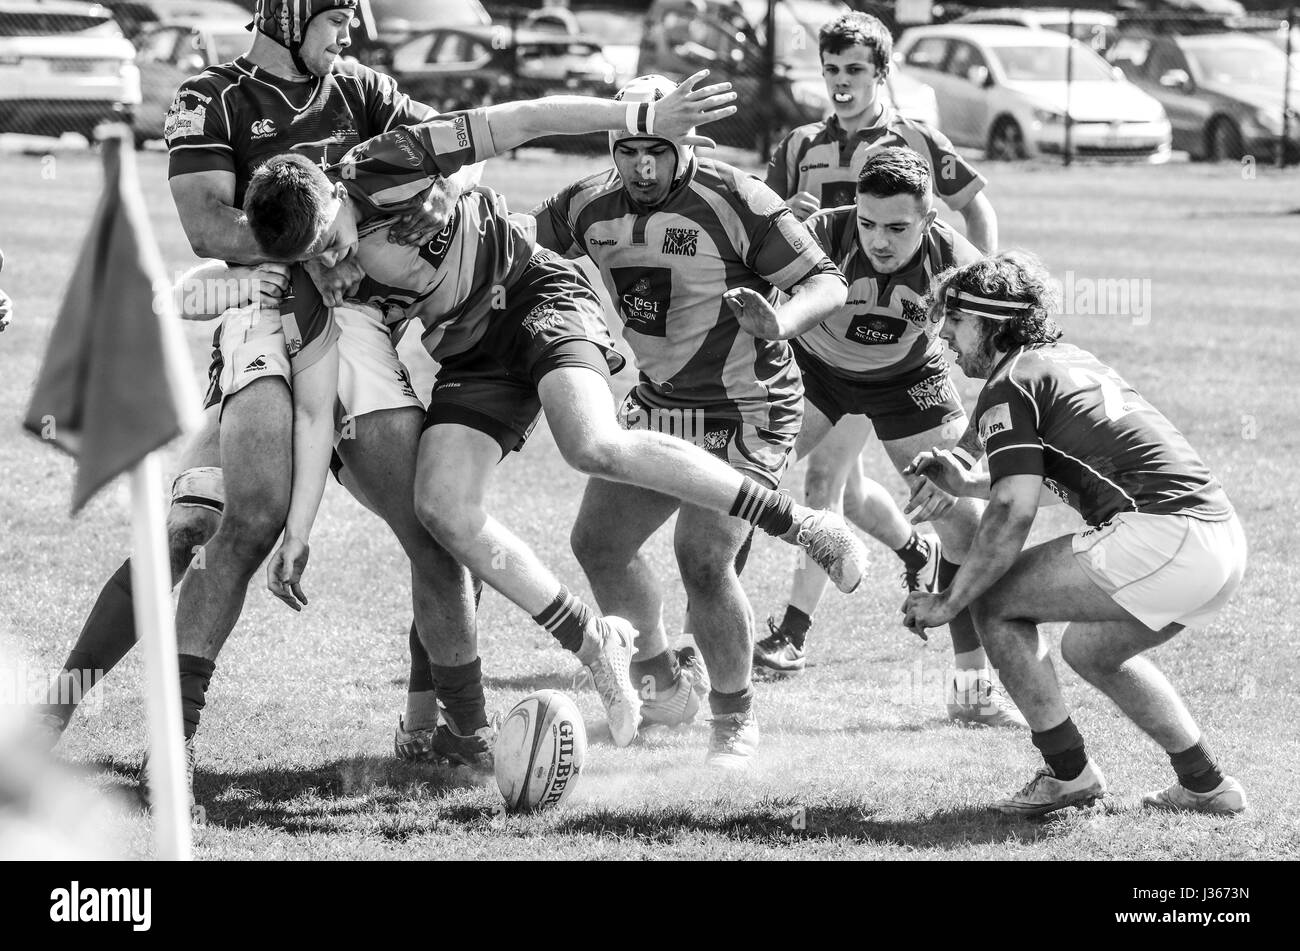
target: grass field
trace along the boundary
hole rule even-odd
[[[940,679],[950,654],[942,632],[923,645],[898,624],[901,599],[892,556],[881,555],[858,595],[828,595],[812,636],[814,667],[799,681],[757,687],[763,745],[751,776],[718,778],[701,769],[707,728],[653,734],[624,751],[601,741],[595,724],[588,768],[569,808],[537,817],[498,817],[496,788],[438,768],[401,765],[391,758],[391,731],[404,699],[409,574],[387,530],[335,486],[326,493],[305,585],[312,605],[294,616],[257,585],[218,666],[204,719],[195,794],[207,813],[195,844],[199,858],[518,858],[1277,859],[1300,855],[1296,770],[1300,748],[1289,705],[1300,689],[1294,469],[1297,463],[1295,309],[1300,291],[1300,173],[1185,165],[1134,169],[989,166],[990,194],[1002,221],[1002,244],[1036,250],[1059,277],[1149,280],[1150,307],[1142,317],[1067,317],[1067,337],[1112,363],[1180,426],[1227,486],[1250,536],[1251,564],[1244,586],[1215,623],[1157,650],[1156,659],[1181,689],[1226,767],[1245,782],[1257,811],[1238,821],[1145,814],[1130,807],[1140,791],[1169,781],[1164,755],[1058,661],[1068,700],[1121,808],[1031,823],[995,817],[983,804],[1025,782],[1039,762],[1024,733],[960,730],[942,716]],[[21,434],[19,425],[69,270],[98,190],[96,159],[68,152],[53,158],[6,155],[0,183],[0,244],[9,255],[1,284],[17,301],[16,324],[0,338],[0,525],[0,649],[43,675],[59,666],[102,582],[128,552],[124,489],[112,488],[69,521],[71,461]],[[540,430],[523,453],[502,466],[491,504],[577,590],[588,591],[566,541],[583,485]],[[132,656],[98,689],[61,745],[61,754],[99,788],[128,790],[145,743],[140,660]],[[515,608],[489,592],[478,623],[490,707],[503,709],[539,686],[569,690],[576,664]],[[490,166],[486,178],[522,210],[596,164],[532,152]],[[164,158],[145,154],[140,170],[168,267],[183,268],[192,260],[166,189]],[[763,537],[744,577],[759,618],[782,607],[792,561],[788,552]],[[113,813],[119,843],[132,854],[148,854],[147,820],[125,800]],[[1060,508],[1044,511],[1033,538],[1051,537],[1077,524]],[[187,328],[197,371],[205,366],[208,328]],[[902,499],[902,487],[874,446],[868,464]],[[653,544],[655,562],[672,576],[668,532]],[[601,719],[594,693],[577,696],[590,723]],[[683,616],[680,593],[667,606],[670,630]]]

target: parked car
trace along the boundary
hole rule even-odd
[[[105,121],[129,121],[140,100],[140,78],[134,61],[135,51],[112,16],[100,6],[59,0],[0,0],[0,131],[53,135],[72,130],[90,138],[96,125]]]
[[[710,125],[707,134],[721,144],[753,149],[762,133],[757,107],[764,97],[765,31],[766,0],[654,0],[645,17],[637,73],[659,73],[678,80],[703,68],[711,69],[709,81],[730,81],[738,94],[739,111],[735,116]],[[826,117],[831,110],[822,75],[817,35],[821,25],[849,9],[845,4],[823,0],[779,0],[776,9],[777,41],[775,51],[777,67],[772,89],[774,128],[777,133]],[[895,107],[906,116],[935,126],[940,118],[933,90],[901,70],[891,70],[886,94]]]
[[[428,30],[444,27],[467,27],[490,26],[493,20],[479,0],[370,0],[369,4],[377,27],[377,39],[390,45],[396,45]]]
[[[176,23],[218,19],[243,19],[245,23],[252,22],[252,4],[237,3],[232,0],[99,0],[100,4],[109,10],[117,21],[127,39],[133,42],[146,30],[160,23]]]
[[[574,13],[578,23],[580,32],[598,38],[602,45],[605,57],[613,64],[616,74],[616,85],[620,87],[638,75],[637,68],[643,22],[640,13],[626,9],[612,7],[578,8]]]
[[[593,37],[545,31],[514,30],[499,26],[435,29],[416,36],[393,49],[391,72],[407,94],[444,112],[516,99],[534,99],[557,93],[610,97],[616,92],[617,69],[604,55],[599,41]],[[604,136],[561,137],[538,140],[534,143],[555,147],[604,148]]]
[[[1271,39],[1244,33],[1169,35],[1133,31],[1121,36],[1109,53],[1110,60],[1124,71],[1128,78],[1162,102],[1173,126],[1174,148],[1184,149],[1195,159],[1240,159],[1244,154],[1275,156],[1282,129],[1286,55]],[[1300,72],[1292,70],[1287,155],[1300,154],[1300,121],[1296,120],[1300,102]]]
[[[958,23],[978,23],[988,25],[1020,26],[1029,28],[1053,30],[1060,33],[1070,35],[1091,47],[1098,52],[1103,52],[1113,42],[1118,24],[1116,16],[1105,11],[1080,9],[1074,10],[1072,24],[1069,10],[1061,8],[998,8],[969,11],[952,21]]]
[[[1171,126],[1159,102],[1132,84],[1083,43],[1052,31],[1011,26],[952,24],[912,28],[901,37],[897,53],[905,65],[937,91],[942,129],[956,145],[983,148],[992,159],[1015,159],[1063,152],[1068,102],[1073,154],[1083,158],[1133,160],[1159,163],[1170,158]],[[1067,57],[1071,61],[1072,83],[1066,83]]]
[[[145,30],[137,39],[138,49],[137,60],[142,90],[142,100],[136,112],[133,130],[137,144],[162,137],[166,116],[178,88],[183,81],[210,66],[231,61],[246,52],[251,42],[251,35],[245,28],[247,19],[204,20],[161,23]]]

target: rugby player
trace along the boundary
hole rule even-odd
[[[242,264],[227,270],[245,288],[270,279],[240,208],[254,166],[288,148],[314,162],[329,163],[374,134],[437,114],[402,94],[390,78],[337,58],[348,45],[356,0],[259,0],[253,24],[257,31],[247,54],[187,80],[178,90],[164,129],[170,153],[170,186],[180,218],[196,254]],[[228,310],[216,336],[205,424],[183,455],[183,471],[174,484],[168,523],[173,578],[179,581],[200,545],[202,559],[183,585],[177,620],[187,736],[192,739],[218,650],[238,616],[248,579],[276,542],[288,507],[291,445],[290,365],[281,326],[246,300]],[[377,315],[362,308],[340,308],[340,405],[348,418],[338,452],[347,462],[343,481],[392,527],[411,560],[415,609],[412,649],[429,649],[443,701],[457,719],[439,728],[434,684],[408,694],[406,731],[399,721],[398,752],[445,755],[456,761],[481,760],[488,740],[476,732],[487,725],[473,644],[472,609],[464,570],[429,538],[409,504],[422,407]],[[84,695],[135,643],[129,561],[109,579],[55,682],[41,718],[53,743]],[[475,182],[478,170],[467,170],[456,179],[438,183],[390,233],[392,240],[419,247],[440,231],[461,187]],[[360,277],[354,261],[329,268],[308,264],[311,277],[332,304]]]
[[[966,415],[953,385],[936,326],[927,321],[924,300],[936,275],[952,267],[972,263],[981,257],[974,246],[937,217],[931,198],[931,170],[925,159],[911,148],[890,146],[873,152],[859,171],[857,204],[818,212],[808,222],[814,237],[845,275],[850,287],[848,302],[834,316],[791,342],[804,382],[806,414],[794,451],[800,457],[815,449],[846,416],[867,419],[900,474],[919,452],[935,447],[952,448],[967,425]],[[945,689],[950,718],[970,724],[1025,727],[1024,721],[997,690],[969,612],[962,612],[949,623],[955,654],[956,673]],[[981,517],[981,503],[965,498],[932,522],[942,541],[941,581],[946,585],[966,555]],[[776,646],[782,632],[774,629],[770,639],[755,646],[755,665],[786,675],[804,670],[805,646],[795,630]]]
[[[853,11],[828,22],[819,31],[818,43],[826,90],[834,112],[829,118],[793,129],[773,152],[766,180],[802,221],[819,210],[852,205],[857,199],[856,186],[864,163],[883,148],[912,148],[927,164],[933,194],[962,216],[969,241],[986,254],[996,249],[997,217],[983,189],[987,182],[938,131],[900,115],[885,101],[893,46],[890,33],[879,19]],[[806,504],[840,510],[859,527],[895,552],[903,564],[903,582],[909,591],[947,583],[955,572],[959,549],[944,557],[934,535],[918,535],[884,487],[863,474],[860,456],[873,427],[868,417],[857,411],[840,418],[809,457],[804,486]],[[755,647],[755,668],[786,677],[804,669],[804,643],[827,581],[818,570],[803,563],[795,571],[783,616],[768,619],[769,633]],[[881,301],[869,326],[855,326],[855,335],[827,345],[856,355],[850,370],[879,374],[901,346],[907,326],[895,303]],[[970,626],[961,621],[952,633],[958,670],[979,671],[984,657]],[[806,386],[811,393],[825,369],[820,363],[801,363]],[[972,709],[949,684],[949,712],[960,719]],[[907,262],[897,261],[881,271],[894,270]],[[833,376],[825,378],[827,388],[837,385]],[[824,327],[812,332],[825,340]],[[888,232],[876,230],[879,241]]]
[[[988,469],[968,471],[949,451],[920,453],[912,465],[920,495],[944,491],[989,499],[968,558],[949,587],[937,593],[913,592],[904,603],[905,624],[916,632],[949,622],[962,609],[971,609],[1003,682],[1027,720],[1045,764],[1022,789],[993,805],[1005,814],[1036,815],[1105,795],[1106,784],[1066,706],[1048,653],[1040,644],[1038,623],[1068,622],[1061,643],[1062,658],[1167,752],[1177,779],[1169,787],[1143,796],[1148,807],[1218,813],[1239,813],[1248,807],[1241,783],[1224,774],[1175,688],[1143,653],[1214,617],[1238,586],[1246,565],[1245,535],[1223,488],[1178,430],[1114,371],[1086,351],[1058,341],[1062,332],[1051,317],[1052,293],[1047,271],[1029,254],[1005,253],[948,271],[936,284],[929,312],[966,375],[986,380],[974,414]],[[1087,527],[1022,551],[1042,498],[1064,501],[1083,516]]]
[[[626,430],[657,430],[704,448],[765,492],[777,488],[799,429],[803,402],[799,374],[787,340],[830,316],[844,302],[844,279],[788,209],[761,181],[721,163],[695,157],[689,140],[628,130],[610,135],[613,169],[580,179],[537,208],[538,243],[572,257],[587,255],[597,266],[620,316],[641,377],[619,408],[620,423]],[[751,685],[752,611],[733,565],[751,530],[730,511],[643,483],[615,482],[598,475],[589,482],[572,536],[573,547],[602,609],[629,618],[640,632],[632,673],[647,690],[646,721],[673,724],[688,721],[698,709],[695,672],[683,671],[667,640],[661,614],[662,598],[654,572],[641,551],[649,537],[677,512],[674,548],[689,602],[690,624],[711,678],[712,737],[707,762],[722,768],[744,769],[760,738]],[[674,88],[666,78],[652,76],[635,79],[619,95],[627,103],[653,102]],[[762,298],[774,286],[795,295],[775,312]]]
[[[745,478],[702,450],[658,433],[621,431],[615,421],[608,379],[624,363],[612,344],[598,298],[578,269],[533,243],[531,229],[511,218],[502,198],[484,187],[461,197],[438,240],[419,250],[391,246],[382,237],[393,217],[436,178],[545,134],[576,134],[628,127],[645,136],[655,129],[693,144],[709,141],[686,133],[695,123],[732,114],[727,83],[695,90],[701,72],[659,100],[628,103],[563,96],[455,113],[384,135],[358,146],[326,174],[294,156],[276,158],[260,168],[249,190],[244,211],[266,254],[280,260],[335,260],[355,255],[365,274],[357,298],[382,307],[392,321],[419,320],[426,344],[441,367],[427,413],[421,442],[415,505],[424,523],[473,573],[522,608],[588,667],[608,713],[612,736],[619,747],[632,741],[638,726],[640,701],[628,678],[634,628],[620,617],[598,617],[556,580],[522,541],[484,509],[484,497],[494,466],[524,442],[542,409],[565,461],[586,474],[633,483],[741,518],[809,552],[846,591],[858,585],[865,550],[840,518],[794,505],[791,499]],[[324,399],[328,359],[295,388],[294,488],[284,542],[268,566],[268,586],[292,607],[302,604],[300,579],[308,557],[307,537],[324,480]],[[783,312],[792,321],[819,319],[844,293],[836,272],[818,286],[799,288]],[[309,311],[295,316],[300,329],[320,326],[319,315]],[[791,254],[786,270],[803,273]],[[304,348],[315,331],[303,329]]]

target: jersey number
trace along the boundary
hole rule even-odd
[[[1082,388],[1094,385],[1100,388],[1103,402],[1103,410],[1110,421],[1117,421],[1134,409],[1125,399],[1120,387],[1115,380],[1089,369],[1073,367],[1069,372],[1073,381]]]

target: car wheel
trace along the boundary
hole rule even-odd
[[[1230,118],[1219,117],[1212,121],[1207,131],[1207,158],[1212,161],[1239,160],[1244,156],[1245,150],[1240,129]]]
[[[992,160],[1022,160],[1028,157],[1024,136],[1019,124],[1011,117],[1002,117],[994,125],[989,136],[987,151],[988,158]]]

